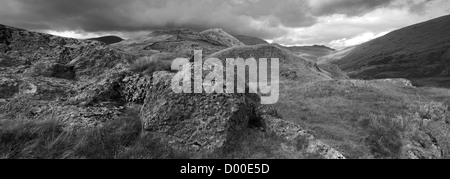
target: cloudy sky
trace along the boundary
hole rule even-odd
[[[307,45],[318,44],[327,45],[338,49],[358,44],[385,34],[393,30],[444,15],[450,14],[450,0],[444,0],[0,0],[0,24],[2,24],[69,37],[82,38],[112,34],[130,38],[155,30],[177,28],[189,28],[199,31],[211,28],[221,28],[231,33],[255,36],[277,43],[288,45]]]

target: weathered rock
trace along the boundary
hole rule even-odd
[[[149,89],[151,85],[151,81],[152,77],[150,76],[142,75],[138,74],[134,74],[134,75],[125,76],[122,80],[120,87],[121,94],[123,98],[125,101],[140,104],[144,104],[145,100],[147,96],[148,89]]]
[[[118,67],[105,72],[105,73],[79,86],[77,90],[79,93],[71,99],[71,101],[80,104],[89,105],[96,104],[100,102],[106,102],[115,103],[118,105],[122,105],[126,103],[134,103],[143,104],[146,97],[147,91],[151,83],[151,77],[146,75],[136,74],[131,73],[128,69]]]
[[[65,126],[66,130],[70,130],[80,128],[93,128],[102,126],[103,124],[112,119],[124,113],[125,107],[119,106],[118,107],[114,106],[89,107],[73,106],[52,106],[52,108],[46,110],[49,112],[47,112],[41,115],[40,118],[47,117],[52,117],[60,121]]]
[[[188,151],[197,154],[213,152],[238,136],[241,132],[247,128],[249,121],[256,117],[256,107],[259,101],[254,97],[249,94],[177,94],[173,92],[171,86],[174,75],[166,72],[158,72],[154,74],[152,86],[149,89],[146,100],[141,112],[141,118],[145,130],[154,133],[160,137],[162,141],[179,151]]]
[[[103,43],[59,37],[41,33],[33,32],[6,26],[0,24],[0,116],[6,116],[12,120],[16,118],[33,120],[46,119],[54,119],[60,121],[66,126],[89,127],[94,127],[122,113],[123,106],[117,105],[116,101],[126,101],[125,94],[131,96],[139,93],[131,90],[123,91],[120,89],[132,89],[126,85],[132,86],[131,82],[123,82],[124,77],[132,75],[126,71],[126,65],[133,61],[136,57],[113,49]]]
[[[317,155],[322,157],[326,159],[346,159],[340,152],[329,146],[325,144],[319,140],[315,139],[313,135],[302,129],[299,125],[279,119],[271,117],[265,117],[265,128],[266,132],[275,134],[275,135],[283,138],[289,141],[294,142],[298,140],[303,140],[307,144],[303,149],[299,149],[296,147],[298,151],[296,152],[301,152],[306,153],[312,155]],[[288,145],[284,144],[285,148]]]
[[[72,77],[72,71],[76,75],[76,79],[84,80],[101,74],[106,70],[112,69],[119,64],[126,64],[130,63],[136,59],[134,56],[120,52],[102,43],[93,41],[73,39],[54,36],[47,34],[32,32],[21,29],[0,25],[0,48],[1,56],[0,67],[3,66],[12,67],[10,66],[24,65],[33,66],[31,70],[34,75],[42,73],[45,77],[52,73],[57,77],[62,76],[66,79],[67,74],[60,73],[66,69],[70,71],[69,77]]]
[[[61,101],[48,101],[39,99],[37,96],[28,95],[20,95],[11,99],[4,105],[0,105],[1,114],[0,114],[12,119],[24,119],[24,118],[35,121],[44,121],[53,120],[58,121],[61,126],[66,130],[81,129],[79,128],[85,129],[94,128],[102,126],[105,122],[123,114],[125,108],[121,106],[89,106],[69,105]]]
[[[7,76],[1,76],[0,83],[0,97],[5,99],[14,97],[16,95],[32,95],[40,98],[41,99],[53,99],[61,95],[65,95],[70,94],[69,89],[70,84],[66,84],[60,80],[48,78],[22,78]]]

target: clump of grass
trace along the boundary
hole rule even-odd
[[[142,133],[142,129],[141,122],[138,116],[139,111],[130,109],[127,113],[110,121],[106,122],[103,126],[95,129],[83,129],[65,130],[63,124],[54,118],[39,122],[25,119],[21,120],[0,120],[0,158],[13,159],[23,158],[29,159],[97,159],[136,158],[152,159],[159,158],[190,158],[186,155],[177,153],[165,145],[161,144],[159,140],[147,133]]]
[[[412,141],[414,143],[418,143],[422,146],[421,152],[426,154],[427,144],[434,143],[430,131],[439,131],[439,129],[432,129],[431,123],[436,122],[438,123],[446,121],[448,116],[447,109],[449,107],[437,102],[419,102],[416,104],[412,104],[409,110],[409,113],[392,118],[388,116],[373,115],[372,117],[365,122],[360,123],[371,134],[365,138],[365,142],[370,146],[373,155],[377,158],[401,158],[403,154],[403,149],[405,142]]]
[[[152,75],[155,72],[162,71],[166,71],[173,72],[171,68],[172,62],[173,61],[167,60],[161,60],[157,58],[154,56],[144,56],[146,57],[142,57],[137,60],[131,65],[130,70],[135,73],[139,73],[148,75]]]
[[[376,158],[400,158],[402,151],[402,131],[400,127],[393,121],[389,118],[385,116],[378,116],[374,115],[370,118],[366,119],[366,125],[362,125],[367,131],[369,135],[364,139],[366,144],[370,148],[372,155]]]

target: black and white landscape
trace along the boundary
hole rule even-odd
[[[76,0],[0,0],[0,159],[263,159],[450,159],[450,3],[446,0],[290,0],[286,1],[264,0],[128,0]],[[276,104],[262,105],[260,93],[175,93],[172,89],[172,80],[178,75],[190,75],[191,71],[171,69],[173,60],[179,58],[194,59],[196,50],[202,50],[203,59],[216,58],[223,62],[228,58],[278,58],[280,65],[280,97]],[[205,77],[210,69],[202,72]]]

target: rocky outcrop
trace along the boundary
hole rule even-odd
[[[136,57],[118,51],[102,43],[54,36],[47,34],[33,32],[6,26],[0,24],[0,93],[1,105],[0,116],[7,116],[12,119],[17,118],[34,120],[57,119],[67,126],[88,127],[98,126],[115,116],[120,115],[126,102],[139,102],[143,103],[144,93],[139,93],[138,88],[142,87],[139,80],[146,81],[144,76],[135,81],[129,79],[135,75],[127,71],[127,64],[131,63]],[[139,90],[146,91],[144,88]]]
[[[217,149],[222,147],[228,142],[239,136],[240,133],[247,128],[249,121],[256,117],[256,107],[258,104],[257,97],[247,94],[178,94],[174,93],[171,87],[174,75],[166,72],[155,72],[152,85],[149,89],[146,100],[141,112],[141,118],[143,122],[145,130],[155,133],[166,143],[178,150],[192,152],[197,154],[214,152]]]
[[[266,112],[261,112],[260,103],[260,97],[255,94],[198,94],[174,93],[172,87],[172,81],[175,75],[165,72],[156,72],[153,77],[153,81],[150,87],[140,116],[144,126],[144,130],[158,137],[164,143],[170,146],[177,151],[187,152],[200,157],[225,150],[231,146],[241,143],[252,143],[251,139],[258,138],[271,141],[270,147],[278,150],[269,152],[277,155],[281,155],[302,158],[309,156],[330,159],[343,159],[345,158],[341,153],[313,137],[313,135],[302,129],[299,125],[265,115]],[[183,76],[191,71],[186,68],[192,64],[184,66],[184,70],[180,71],[178,75]],[[307,145],[298,147],[298,141],[301,141]],[[251,137],[241,138],[246,135]]]
[[[0,56],[0,67],[18,68],[22,65],[30,69],[28,71],[31,76],[39,76],[63,78],[65,79],[72,78],[80,80],[88,79],[101,74],[106,70],[114,68],[118,64],[127,64],[132,62],[136,57],[117,51],[102,43],[92,41],[58,37],[47,34],[32,32],[21,29],[0,25],[0,52],[3,52]]]
[[[77,91],[81,91],[77,95],[70,99],[74,103],[86,105],[93,104],[97,104],[103,102],[115,103],[117,105],[123,105],[127,103],[132,103],[143,104],[146,97],[147,91],[151,83],[151,77],[139,74],[134,74],[126,69],[119,67],[113,69],[106,72],[100,76],[93,79],[89,82],[78,86]]]

